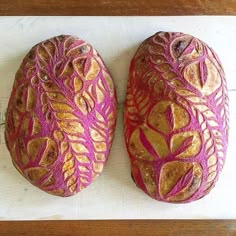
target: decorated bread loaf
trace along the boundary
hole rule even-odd
[[[140,46],[131,62],[124,117],[125,121],[125,139],[130,159],[133,179],[138,187],[151,197],[158,200],[167,202],[184,203],[193,201],[203,197],[213,188],[223,167],[225,159],[228,139],[228,103],[227,90],[224,72],[219,59],[214,51],[202,41],[192,36],[180,33],[159,32],[144,41]]]
[[[94,179],[101,173],[107,160],[113,138],[116,120],[116,95],[112,79],[101,57],[93,47],[81,39],[67,35],[61,35],[35,45],[26,56],[17,72],[8,105],[5,135],[7,145],[14,165],[23,176],[34,185],[51,194],[62,196],[71,196],[91,184]]]

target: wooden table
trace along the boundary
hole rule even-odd
[[[120,235],[129,236],[142,236],[146,235],[157,236],[164,236],[168,235],[173,236],[181,236],[185,235],[190,236],[194,235],[201,236],[236,236],[236,222],[232,220],[223,221],[219,220],[209,221],[210,220],[199,221],[193,220],[187,221],[183,220],[179,221],[173,220],[163,220],[159,221],[155,220],[123,220],[121,221],[107,220],[105,221],[47,221],[13,222],[0,222],[0,235],[28,235],[33,236],[37,235],[44,236],[64,235],[95,236],[122,236]]]
[[[236,0],[158,0],[121,0],[117,1],[113,0],[87,0],[85,1],[77,0],[15,0],[0,0],[0,14],[3,15],[107,15],[111,16],[118,15],[232,15],[236,14]]]
[[[40,0],[36,1],[30,0],[0,0],[0,15],[110,15],[201,15],[236,15],[236,0],[217,0],[213,1],[209,0],[179,0],[171,1],[165,0],[161,1],[153,0],[144,0],[128,1],[122,0],[118,1],[104,0],[88,0],[84,1],[74,0],[68,0],[64,1],[58,0]],[[105,220],[103,221],[28,221],[0,222],[0,235],[72,235],[77,234],[81,236],[86,235],[104,235],[102,236],[111,235],[143,235],[199,235],[236,235],[236,220],[178,220],[123,220],[119,221],[111,220]]]

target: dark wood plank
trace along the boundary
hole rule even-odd
[[[194,220],[189,221],[185,220],[176,221],[176,220],[159,221],[155,220],[132,220],[134,221],[125,220],[119,221],[111,220],[109,221],[39,221],[17,222],[0,222],[0,235],[39,235],[48,236],[61,235],[100,236],[119,236],[123,235],[128,236],[138,236],[151,235],[164,236],[169,235],[178,236],[182,236],[186,235],[190,236],[194,235],[199,236],[236,236],[236,220],[212,220],[214,221],[204,220],[200,221]]]
[[[118,1],[110,0],[87,0],[83,1],[79,0],[0,0],[0,15],[107,15],[111,16],[116,15],[236,15],[236,0],[116,0]]]

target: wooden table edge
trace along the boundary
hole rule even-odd
[[[0,221],[0,235],[51,235],[49,236],[58,235],[97,235],[95,236],[104,235],[102,236],[111,235],[130,235],[128,236],[137,235],[202,235],[215,235],[219,236],[224,235],[236,235],[236,220],[66,220],[68,221],[62,220],[45,220],[41,221]]]
[[[28,15],[42,15],[46,16],[48,15],[65,16],[69,15],[98,16],[122,16],[137,15],[150,16],[161,15],[165,16],[172,15],[236,15],[236,1],[232,0],[218,1],[204,0],[206,1],[192,0],[177,0],[173,1],[169,0],[163,0],[159,1],[153,0],[121,0],[117,1],[107,0],[88,0],[84,1],[78,0],[49,0],[51,1],[39,0],[35,1],[29,0],[0,0],[0,15],[10,16],[15,15],[25,16]]]

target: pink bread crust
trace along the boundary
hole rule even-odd
[[[130,73],[124,114],[125,126],[125,140],[130,159],[133,178],[138,187],[151,197],[164,202],[187,203],[204,197],[214,186],[222,169],[225,159],[228,140],[228,100],[225,76],[221,63],[215,52],[207,45],[195,37],[181,33],[173,33],[159,32],[147,39],[141,44],[132,60],[130,67]]]
[[[7,145],[14,165],[22,175],[34,185],[51,194],[65,197],[73,195],[92,183],[95,178],[102,173],[103,168],[107,161],[113,138],[115,128],[117,104],[115,89],[110,74],[101,57],[93,47],[81,39],[68,35],[62,35],[42,42],[33,47],[24,59],[17,73],[8,105],[5,136]]]

